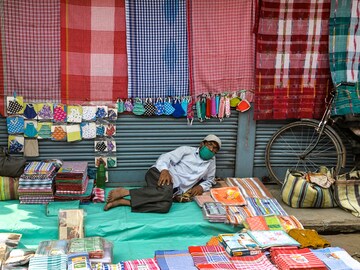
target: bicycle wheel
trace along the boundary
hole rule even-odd
[[[337,174],[345,162],[345,157],[346,151],[341,139],[332,127],[327,126],[314,150],[305,157],[300,156],[314,145],[318,137],[318,133],[316,130],[319,122],[308,121],[304,120],[291,123],[284,126],[273,135],[266,146],[265,159],[265,163],[269,173],[270,178],[281,184],[283,184],[287,169],[303,171],[316,171],[321,166],[334,169],[334,173]]]

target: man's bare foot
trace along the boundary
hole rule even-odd
[[[107,197],[106,202],[111,202],[124,197],[129,195],[129,190],[128,190],[124,188],[120,187],[110,191]]]
[[[111,202],[109,202],[105,205],[104,210],[105,211],[107,211],[112,208],[119,206],[130,206],[130,201],[126,199],[120,198],[122,199],[118,199]]]

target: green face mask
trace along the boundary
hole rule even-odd
[[[199,152],[199,156],[200,154],[201,159],[206,160],[210,160],[213,156],[214,158],[215,153],[212,152],[209,148],[204,145],[200,148]]]

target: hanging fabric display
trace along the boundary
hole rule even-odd
[[[1,70],[0,81],[4,84],[0,88],[0,113],[4,116],[4,96],[11,96],[16,89],[17,94],[29,99],[30,97],[33,102],[42,101],[60,102],[60,69],[61,65],[60,56],[60,1],[54,0],[47,1],[27,1],[23,2],[15,1],[1,1],[1,54],[7,57],[0,57]],[[16,113],[21,114],[25,108],[25,107]]]
[[[147,1],[136,1],[126,0],[126,26],[127,42],[128,74],[129,78],[128,91],[128,96],[133,98],[137,97],[144,98],[150,97],[185,96],[189,94],[188,55],[187,40],[186,35],[187,31],[186,18],[186,0],[170,1],[157,0]]]
[[[118,97],[123,98],[127,98],[127,73],[126,32],[125,9],[123,1],[91,1],[61,0],[61,57],[62,61],[61,66],[61,94],[62,102],[67,104],[76,103],[82,103],[85,101],[115,101]]]
[[[351,0],[342,0],[341,2],[333,0],[331,2],[331,10],[329,24],[329,55],[331,75],[334,86],[342,82],[351,82],[356,84],[353,86],[341,86],[337,89],[332,113],[333,115],[360,114],[360,99],[359,76],[359,64],[360,48],[358,43],[360,32],[358,23],[359,17],[359,2]]]
[[[316,1],[310,4],[308,0],[289,1],[285,0],[276,1],[268,0],[261,0],[259,6],[258,19],[256,31],[256,85],[254,115],[255,120],[301,118],[318,118],[323,114],[325,99],[331,86],[329,70],[328,47],[328,36],[329,32],[328,20],[330,13],[330,0]],[[296,8],[301,6],[305,8]]]
[[[232,0],[225,1],[220,0],[202,1],[194,0],[188,0],[188,15],[189,63],[191,75],[190,78],[190,91],[192,95],[196,96],[209,93],[214,94],[229,92],[231,93],[241,89],[253,90],[255,86],[254,78],[255,58],[255,36],[253,31],[257,1],[251,0],[246,1]],[[252,101],[252,93],[248,90],[248,99]]]

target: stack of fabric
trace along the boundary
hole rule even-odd
[[[20,177],[19,182],[19,186],[18,190],[20,203],[27,204],[45,204],[51,201],[54,201],[53,187],[54,177],[56,173],[56,168],[54,164],[50,162],[39,162],[35,161],[31,162],[25,167],[24,172]]]
[[[322,270],[326,270],[327,268],[323,261],[322,261],[317,257],[315,255],[310,249],[306,248],[300,249],[288,247],[279,248],[270,250],[271,258],[272,262],[277,265],[278,269],[286,269],[290,270],[295,269],[305,269]]]
[[[55,178],[55,199],[63,201],[64,200],[80,200],[81,202],[85,202],[90,201],[91,197],[92,189],[94,185],[94,180],[88,178],[87,173],[88,163],[84,161],[65,161],[62,166],[59,170]]]

